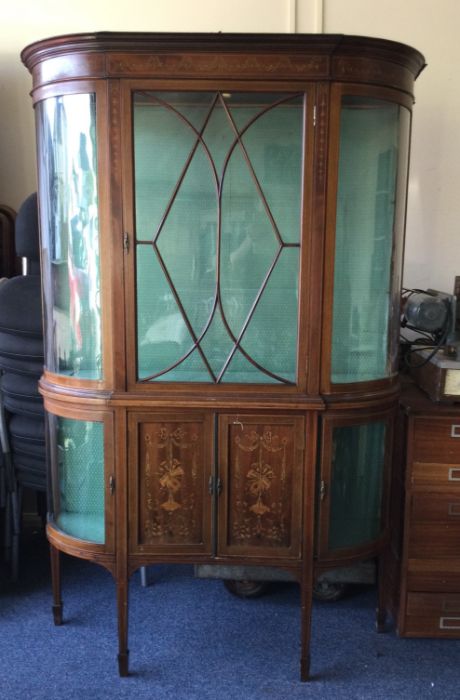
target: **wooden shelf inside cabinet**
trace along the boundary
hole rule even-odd
[[[406,476],[393,479],[393,494],[397,502],[403,504],[403,521],[398,514],[394,517],[394,531],[397,535],[389,552],[389,569],[393,573],[388,604],[395,617],[399,636],[421,637],[460,638],[460,405],[431,402],[415,385],[409,384],[401,396],[399,428],[401,438],[394,463]]]

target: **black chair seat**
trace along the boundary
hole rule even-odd
[[[44,460],[46,453],[45,442],[41,443],[29,441],[22,438],[11,438],[11,450],[13,455],[36,458],[37,459]]]
[[[8,357],[0,355],[0,371],[7,372],[11,372],[24,375],[32,376],[38,379],[43,372],[43,360],[27,360],[23,358],[15,357]]]
[[[43,363],[44,354],[43,349],[43,338],[34,336],[25,336],[15,332],[8,332],[0,330],[0,356],[25,359],[25,360],[40,361]]]
[[[46,473],[43,457],[35,457],[32,455],[15,455],[15,465],[17,469],[21,469],[23,471],[29,470],[34,473],[38,475]]]
[[[11,418],[9,422],[9,431],[12,441],[24,441],[25,444],[35,444],[39,445],[44,444],[45,436],[44,420],[37,419],[15,414]]]
[[[38,391],[38,382],[36,377],[11,373],[6,373],[1,376],[0,385],[0,389],[2,393],[4,406],[8,412],[38,418],[44,418],[44,413],[43,400]]]
[[[38,379],[25,375],[21,375],[14,373],[4,373],[1,379],[1,389],[6,395],[20,399],[25,398],[36,400],[38,403],[43,401],[38,389]]]
[[[44,359],[39,256],[38,215],[37,197],[35,192],[25,200],[18,213],[15,224],[15,244],[17,256],[27,258],[27,274],[4,280],[0,285],[0,395],[2,402],[2,413],[3,429],[2,450],[11,456],[12,475],[7,480],[7,497],[8,530],[10,537],[5,540],[7,547],[11,547],[11,570],[13,579],[17,578],[18,573],[23,487],[29,488],[41,495],[46,491],[46,470],[45,423],[42,399],[38,392],[38,381],[43,372]]]
[[[42,463],[41,471],[35,471],[26,466],[23,470],[20,464],[16,464],[16,476],[17,482],[21,484],[21,486],[42,492],[46,490],[47,479],[45,470]]]
[[[44,409],[42,404],[34,399],[23,399],[19,400],[5,395],[3,398],[3,403],[6,410],[11,413],[15,413],[26,417],[37,418],[44,417]]]
[[[14,333],[25,337],[32,336],[39,338],[43,337],[41,305],[41,283],[39,275],[28,275],[10,278],[0,285],[0,331],[8,333]]]

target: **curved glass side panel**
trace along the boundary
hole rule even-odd
[[[332,334],[331,383],[349,383],[379,380],[390,376],[397,372],[394,333],[395,321],[399,326],[399,310],[393,307],[400,290],[400,282],[407,173],[410,114],[406,108],[383,100],[346,95],[342,100],[337,201]]]
[[[172,381],[295,384],[297,375],[297,350],[298,288],[300,241],[304,95],[295,94],[135,92],[133,105],[135,168],[137,346],[137,376],[139,381]]]
[[[381,531],[381,512],[386,443],[386,423],[382,421],[373,423],[351,426],[341,426],[333,428],[330,495],[329,550],[355,547],[377,539]]]
[[[391,374],[397,373],[400,355],[401,305],[401,297],[403,262],[407,188],[409,164],[410,136],[411,114],[408,109],[400,108],[400,124],[398,158],[396,178],[396,188],[394,222],[393,262],[389,330],[389,362]]]
[[[45,307],[46,368],[50,371],[83,379],[102,379],[102,346],[100,296],[100,267],[97,180],[96,105],[95,94],[69,94],[46,99],[37,104],[37,119],[40,172],[40,208]]]
[[[59,529],[75,538],[101,544],[105,543],[104,496],[104,423],[63,418],[49,415],[51,438],[52,493],[54,520]]]

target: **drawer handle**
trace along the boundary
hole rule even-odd
[[[460,517],[460,503],[455,503],[453,502],[448,504],[448,515],[451,516],[456,517],[454,516]]]
[[[451,426],[451,437],[456,438],[460,438],[460,424],[455,424]]]
[[[460,630],[460,616],[452,617],[442,616],[444,617],[440,617],[439,624],[439,628],[443,630]]]
[[[449,467],[448,480],[451,481],[460,481],[460,468],[458,467],[451,467],[450,469]]]

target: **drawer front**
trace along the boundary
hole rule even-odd
[[[437,521],[446,523],[460,523],[460,491],[458,494],[444,493],[428,493],[416,492],[412,494],[411,509],[411,519],[413,523],[420,522],[433,522]]]
[[[414,523],[410,526],[409,539],[409,547],[408,554],[409,558],[432,558],[434,553],[437,558],[460,558],[460,522],[453,524],[449,524],[433,522]]]
[[[417,593],[409,592],[407,598],[405,629],[405,633],[410,636],[460,637],[460,593],[455,594],[435,593]]]
[[[460,493],[460,465],[455,465],[437,462],[433,463],[414,462],[412,466],[411,475],[411,481],[413,486],[449,488],[449,491]]]
[[[408,590],[415,591],[419,591],[445,593],[458,593],[460,590],[460,559],[409,559],[407,565],[407,582]]]
[[[413,462],[419,462],[445,464],[457,464],[460,468],[460,414],[458,417],[442,418],[416,418],[414,428],[414,449]]]

